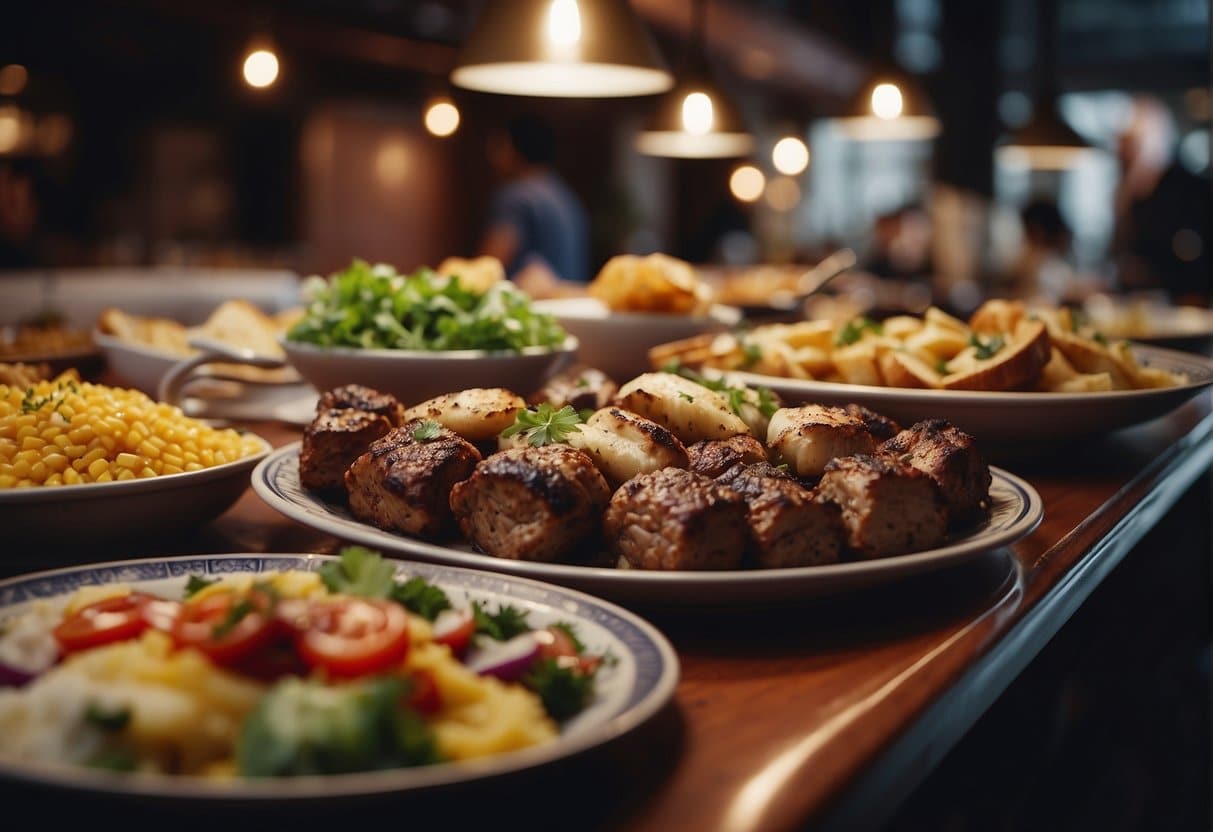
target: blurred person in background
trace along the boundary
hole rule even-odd
[[[873,226],[871,248],[863,267],[867,272],[884,279],[903,281],[926,281],[930,279],[933,269],[931,259],[932,231],[930,218],[919,205],[908,205],[877,216]]]
[[[501,184],[490,200],[488,226],[481,242],[480,254],[495,257],[502,262],[509,277],[534,294],[553,294],[562,282],[582,284],[590,280],[589,224],[585,208],[553,167],[556,155],[556,139],[549,125],[535,115],[525,114],[513,118],[500,130],[493,131],[488,138],[487,157]]]
[[[20,269],[37,265],[34,253],[34,239],[39,213],[39,204],[35,188],[35,181],[32,169],[18,162],[0,164],[0,269]]]
[[[1018,297],[1039,298],[1055,303],[1063,300],[1069,289],[1074,272],[1071,260],[1072,248],[1072,232],[1054,200],[1043,198],[1037,198],[1028,202],[1021,210],[1022,244],[1018,254],[1010,268],[1008,291]]]
[[[1117,151],[1122,173],[1115,200],[1116,228],[1112,243],[1119,287],[1126,291],[1164,289],[1173,302],[1208,305],[1210,297],[1210,226],[1213,221],[1213,202],[1209,182],[1185,169],[1176,159],[1175,121],[1165,105],[1154,98],[1142,97],[1135,100],[1126,128],[1119,137]]]

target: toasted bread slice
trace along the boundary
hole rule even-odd
[[[943,389],[983,391],[1005,391],[1025,389],[1032,386],[1051,357],[1050,339],[1044,323],[1038,320],[1025,319],[1020,321],[1012,336],[1006,338],[1005,345],[989,358],[976,359],[974,347],[966,348],[952,365],[954,370],[958,363],[963,369],[950,373],[941,380]]]
[[[899,350],[889,350],[881,353],[878,357],[879,368],[885,384],[892,387],[923,389],[936,389],[941,387],[943,376],[926,362],[911,353]]]
[[[107,308],[100,313],[97,324],[98,330],[104,334],[111,335],[129,344],[141,345],[161,352],[184,357],[196,352],[188,344],[188,332],[186,327],[178,322],[167,318],[145,317],[132,315],[115,308]]]
[[[219,305],[203,324],[189,329],[190,336],[199,335],[232,346],[250,350],[260,355],[281,358],[284,353],[278,341],[280,331],[278,323],[249,301],[234,298]]]

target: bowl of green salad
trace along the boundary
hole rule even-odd
[[[309,277],[302,286],[306,314],[281,338],[288,360],[303,377],[320,391],[351,383],[362,384],[392,394],[409,405],[452,391],[478,387],[505,387],[524,396],[543,385],[546,379],[572,362],[579,342],[562,328],[553,315],[533,309],[530,297],[504,279],[483,288],[465,286],[456,275],[441,275],[425,266],[406,276],[389,265],[355,260],[348,268],[326,277]]]

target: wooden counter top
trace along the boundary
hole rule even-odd
[[[1039,529],[1011,550],[1000,550],[963,566],[872,590],[780,609],[698,613],[640,610],[668,634],[683,661],[675,703],[639,732],[567,764],[480,787],[485,798],[466,801],[467,789],[428,796],[412,810],[441,811],[450,819],[500,826],[502,801],[524,805],[528,828],[544,828],[560,819],[567,827],[642,830],[757,830],[799,828],[877,828],[1027,664],[1121,559],[1213,461],[1213,416],[1206,393],[1166,418],[1098,440],[1043,449],[1018,448],[991,460],[1030,481],[1043,497],[1046,515]],[[280,517],[249,490],[230,511],[205,528],[170,537],[90,551],[89,559],[213,552],[334,552],[339,542]],[[47,567],[70,552],[4,556],[3,575]],[[249,425],[276,445],[295,440],[299,432],[279,424]],[[359,811],[398,812],[377,802]]]

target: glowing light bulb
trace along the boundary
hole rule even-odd
[[[789,176],[794,176],[803,172],[808,166],[810,159],[810,153],[804,142],[796,137],[789,136],[779,140],[775,145],[772,152],[772,160],[775,167],[779,172]]]
[[[581,40],[581,18],[577,0],[553,0],[549,9],[547,25],[547,36],[552,44],[559,47],[572,47]]]
[[[279,74],[279,60],[272,50],[262,48],[254,50],[248,53],[244,60],[242,68],[244,79],[249,86],[260,89],[271,86],[276,80]]]
[[[712,129],[714,118],[713,102],[709,96],[701,92],[694,92],[687,95],[683,102],[682,111],[682,120],[685,131],[694,135],[704,135]]]
[[[741,165],[734,170],[729,181],[730,190],[733,196],[740,201],[749,203],[757,201],[762,195],[766,182],[764,174],[756,167],[752,165]]]
[[[446,137],[452,135],[458,128],[461,118],[459,110],[452,102],[446,99],[436,99],[429,104],[424,116],[424,123],[427,130],[433,135],[439,137]]]
[[[894,83],[881,83],[875,86],[871,94],[871,106],[873,114],[878,118],[889,120],[899,117],[903,111],[904,103],[901,91]]]

